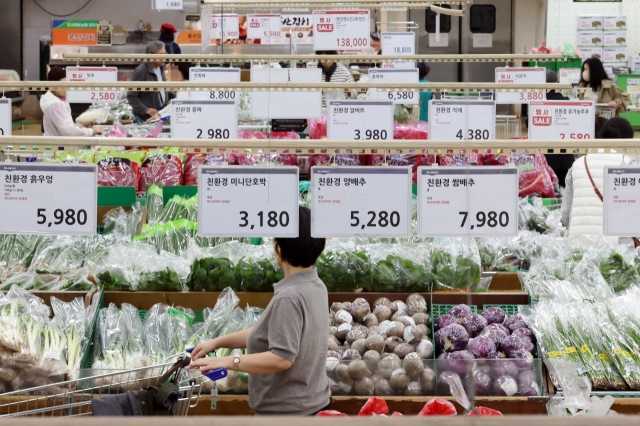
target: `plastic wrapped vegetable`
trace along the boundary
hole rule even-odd
[[[155,185],[150,185],[147,189],[147,205],[148,223],[151,224],[157,223],[164,209],[162,186],[153,184]]]
[[[480,255],[475,240],[462,238],[439,238],[434,240],[430,256],[434,286],[435,289],[455,289],[460,290],[475,286],[479,283],[481,276]]]
[[[193,334],[193,324],[195,317],[193,311],[188,308],[176,307],[178,308],[169,308],[167,311],[169,327],[168,335],[170,339],[170,355],[172,355],[184,352],[189,339]]]
[[[137,152],[118,152],[116,153],[96,155],[98,167],[98,186],[135,187],[136,191],[140,191],[140,179],[141,175],[140,166],[144,157],[144,152],[141,151]]]
[[[372,289],[372,277],[370,273],[371,267],[367,253],[359,247],[352,241],[346,240],[334,240],[328,240],[327,246],[316,262],[316,267],[320,278],[327,287],[328,291],[333,292],[353,292],[360,288],[369,291]]]
[[[66,274],[82,267],[84,260],[84,253],[86,242],[84,237],[68,236],[58,236],[52,240],[46,241],[50,244],[41,244],[31,263],[29,270],[41,274]]]
[[[221,293],[213,309],[205,321],[202,327],[195,331],[187,343],[186,347],[194,347],[201,342],[212,339],[219,336],[232,312],[238,304],[239,300],[236,294],[231,288],[227,287]]]
[[[230,259],[236,256],[239,249],[237,243],[226,243],[210,249],[203,249],[199,251],[193,256],[195,259],[191,266],[190,273],[187,279],[187,286],[190,291],[221,291],[228,287],[235,288],[236,282],[234,269]]]
[[[65,354],[67,347],[66,337],[63,331],[54,323],[43,325],[42,334],[42,354],[39,366],[46,370],[49,375],[59,375],[66,374],[69,369],[66,360]]]
[[[184,204],[185,198],[176,195],[170,199],[165,206],[162,213],[158,219],[158,221],[163,223],[186,218],[186,208]]]
[[[85,312],[83,298],[76,298],[70,302],[63,302],[52,296],[51,303],[54,314],[54,322],[64,334],[66,341],[66,349],[65,356],[67,363],[70,379],[75,379],[80,365],[82,354],[88,343],[88,338],[84,318]]]
[[[103,308],[99,314],[97,327],[98,331],[97,337],[100,343],[100,352],[93,364],[93,370],[111,370],[115,369],[119,370],[125,368],[125,349],[127,342],[127,336],[121,311],[113,304],[110,304],[108,308]]]
[[[140,186],[141,191],[146,190],[149,185],[162,183],[165,186],[175,186],[184,184],[183,166],[184,154],[174,153],[168,153],[165,148],[164,152],[158,152],[152,151],[142,163],[141,169]],[[178,151],[178,148],[170,148],[168,149]]]
[[[635,284],[640,283],[640,276],[634,265],[634,253],[632,249],[624,246],[619,246],[615,250],[598,253],[600,272],[614,292],[618,293],[623,291]]]
[[[277,267],[273,258],[273,253],[270,247],[266,246],[255,246],[247,245],[242,256],[236,263],[234,268],[235,276],[235,289],[239,291],[256,292],[273,292],[273,285],[284,278],[284,274],[281,268]]]
[[[168,306],[163,304],[155,304],[148,310],[143,328],[144,332],[145,345],[149,356],[153,365],[158,364],[165,363],[170,353],[170,337],[168,334],[170,329],[169,318],[167,314]]]
[[[8,274],[23,272],[30,266],[34,255],[39,248],[42,241],[46,238],[38,235],[19,234],[14,237],[12,248],[6,259],[6,269],[5,273]]]

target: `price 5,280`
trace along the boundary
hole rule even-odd
[[[485,226],[485,225],[491,228],[500,227],[507,227],[509,223],[509,215],[506,211],[500,212],[491,211],[487,213],[480,211],[476,213],[476,223],[470,225],[470,229],[480,228]],[[462,221],[460,227],[464,227],[467,221],[468,216],[469,212],[462,211],[458,214],[462,216]]]
[[[46,223],[48,228],[54,225],[58,225],[65,224],[71,226],[76,224],[85,225],[87,221],[87,212],[82,209],[78,210],[70,209],[65,210],[59,209],[54,210],[53,215],[53,219],[48,218],[46,214],[48,209],[40,207],[37,211],[37,224],[41,225]]]
[[[389,212],[385,211],[376,212],[374,211],[368,211],[367,213],[369,221],[365,218],[361,223],[359,216],[361,212],[357,211],[351,211],[351,221],[350,223],[351,227],[356,227],[360,226],[362,230],[366,227],[379,227],[384,228],[388,226],[394,227],[398,227],[400,223],[400,214],[396,211]]]

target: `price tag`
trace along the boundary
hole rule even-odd
[[[183,0],[156,0],[155,2],[156,6],[156,10],[183,10]]]
[[[495,79],[496,83],[529,83],[533,84],[542,83],[546,83],[546,68],[541,67],[525,68],[500,67],[495,69]],[[546,99],[546,92],[534,92],[530,91],[522,92],[500,92],[496,91],[495,98],[497,104],[526,104],[532,101],[542,101]]]
[[[295,166],[269,167],[241,166],[226,167],[200,166],[198,170],[198,198],[199,218],[204,218],[199,221],[198,234],[202,236],[255,237],[273,237],[294,238],[298,236],[298,180],[299,168]]]
[[[313,11],[314,20],[313,37],[314,51],[337,50],[361,51],[370,49],[370,14],[369,10],[342,10],[328,11],[325,10],[321,11]]]
[[[604,171],[604,235],[611,236],[632,237],[636,237],[640,235],[640,223],[637,219],[640,212],[640,167],[636,166],[617,167],[609,166],[605,166]]]
[[[327,110],[327,132],[329,140],[382,140],[393,139],[394,120],[393,119],[393,102],[389,101],[363,100],[329,100]]]
[[[222,68],[200,67],[192,67],[189,71],[189,81],[196,82],[232,83],[240,82],[240,68]],[[189,94],[190,99],[228,100],[233,100],[238,101],[240,96],[238,92],[230,90],[218,90],[214,91],[190,91]]]
[[[517,235],[518,227],[518,168],[499,166],[485,166],[481,167],[418,167],[418,217],[419,235],[427,237],[502,237]]]
[[[415,61],[396,60],[394,61],[383,61],[381,64],[381,68],[384,69],[412,69],[416,68],[416,64]]]
[[[411,55],[415,54],[415,32],[386,32],[382,33],[381,46],[382,55],[399,55],[397,56]]]
[[[419,83],[419,73],[417,68],[409,69],[386,69],[370,68],[368,72],[370,82],[395,83]],[[368,89],[369,99],[391,100],[395,104],[419,104],[419,92],[407,90],[403,91],[386,91],[375,89]]]
[[[251,91],[251,113],[253,119],[300,119],[319,118],[322,114],[322,91],[285,90],[281,91]],[[251,81],[262,83],[316,83],[323,80],[321,68],[301,68],[297,69],[281,68],[251,68]]]
[[[412,216],[411,199],[412,167],[312,167],[312,198],[311,202],[312,220],[312,236],[319,238],[332,237],[409,237],[411,233]]]
[[[0,136],[12,136],[12,103],[10,98],[0,98]]]
[[[171,138],[204,139],[237,139],[237,105],[235,101],[231,100],[220,101],[210,100],[172,100]]]
[[[561,68],[559,71],[559,82],[561,83],[578,84],[580,80],[581,75],[580,68]]]
[[[239,39],[239,19],[237,14],[227,14],[221,15],[212,15],[212,25],[210,37],[213,39]]]
[[[495,138],[496,120],[496,110],[494,101],[477,101],[473,100],[461,101],[455,100],[435,101],[433,100],[429,102],[429,139],[440,140],[486,140]]]
[[[247,38],[252,39],[275,39],[279,40],[281,37],[282,26],[281,19],[281,15],[277,14],[256,14],[254,15],[247,15]]]
[[[97,164],[53,164],[35,163],[27,164],[26,163],[0,164],[0,183],[4,189],[0,201],[0,233],[9,233],[85,235],[95,235],[97,226]]]
[[[545,101],[541,102],[531,102],[529,110],[528,138],[536,140],[563,139],[593,139],[595,136],[595,107],[593,101]]]
[[[101,82],[99,83],[117,82],[117,67],[66,67],[66,80],[72,82],[84,82],[88,83]],[[82,91],[69,89],[66,95],[67,101],[71,103],[91,103],[95,102],[104,103],[113,103],[117,102],[116,91],[104,90],[93,91],[83,90]]]

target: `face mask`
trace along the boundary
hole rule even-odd
[[[585,81],[589,82],[590,75],[588,71],[583,71],[582,76]]]

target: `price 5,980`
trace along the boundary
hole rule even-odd
[[[389,213],[385,211],[376,212],[372,211],[368,211],[369,218],[368,223],[365,218],[361,225],[360,218],[357,216],[361,213],[358,211],[351,211],[351,227],[356,227],[361,226],[361,229],[365,229],[365,227],[380,227],[384,228],[388,226],[394,227],[398,227],[400,223],[400,215],[396,210]]]
[[[43,225],[48,222],[47,227],[51,227],[53,225],[58,225],[65,224],[71,226],[76,224],[85,225],[87,221],[87,213],[85,210],[81,209],[77,211],[73,209],[69,209],[65,210],[61,209],[56,209],[53,214],[55,220],[47,221],[49,220],[46,215],[46,208],[39,208],[37,211],[37,224]]]

